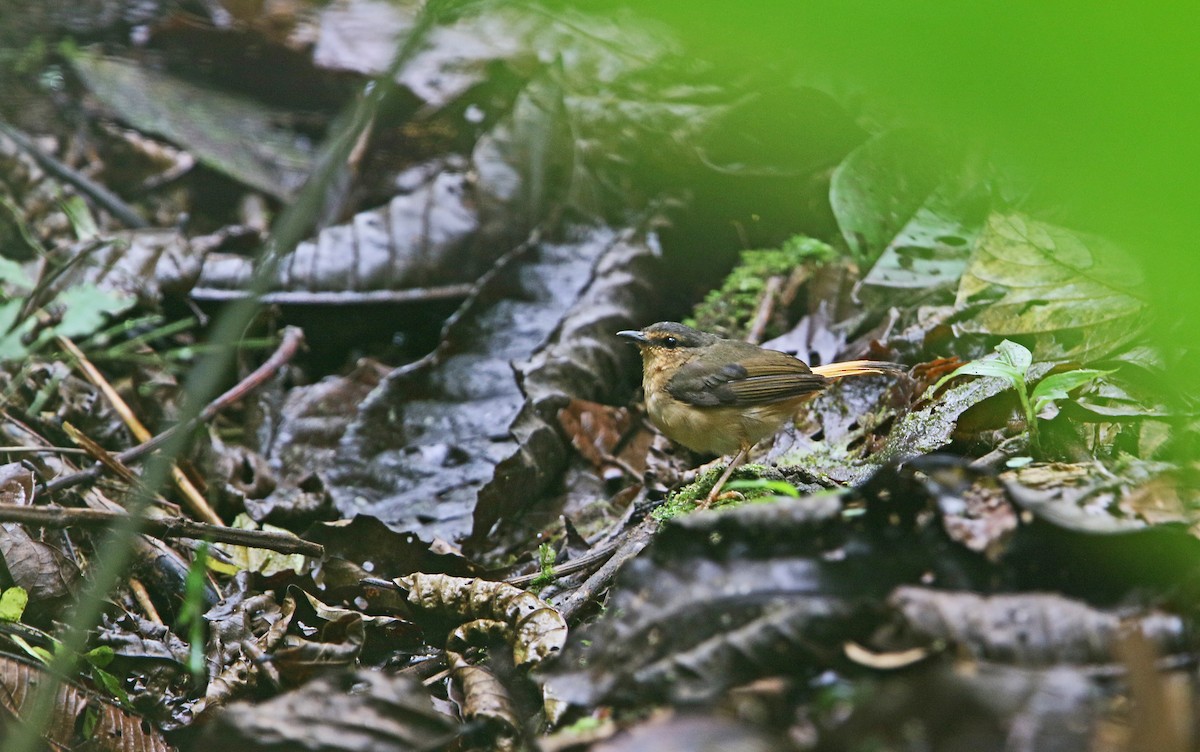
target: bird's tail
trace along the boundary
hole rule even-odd
[[[905,372],[907,368],[899,364],[879,361],[861,360],[856,360],[811,367],[812,372],[832,380],[836,380],[848,376],[870,374],[897,374]]]

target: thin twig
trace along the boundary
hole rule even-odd
[[[315,557],[322,557],[325,549],[319,544],[304,540],[288,533],[239,529],[197,522],[181,517],[148,517],[139,524],[143,533],[159,538],[183,538],[206,539],[218,542]],[[13,522],[40,527],[58,529],[74,527],[91,528],[106,528],[126,520],[129,516],[123,512],[84,508],[70,508],[8,504],[0,504],[0,521]]]
[[[569,621],[585,606],[595,599],[599,593],[609,585],[624,564],[638,554],[652,539],[659,526],[659,522],[648,514],[643,521],[626,533],[611,558],[556,607],[563,617]]]
[[[136,461],[153,451],[181,431],[191,431],[199,424],[208,422],[221,410],[243,398],[270,378],[295,356],[303,343],[303,331],[296,327],[286,327],[282,332],[282,337],[279,347],[263,364],[235,386],[209,403],[195,418],[173,426],[149,440],[127,450],[113,455],[113,459],[126,464]],[[96,479],[102,474],[104,467],[98,464],[90,468],[50,480],[40,492],[51,493]]]
[[[583,571],[600,564],[607,560],[618,550],[619,542],[613,542],[598,547],[577,558],[571,560],[557,566],[552,567],[549,574],[554,577],[561,577]],[[541,572],[513,577],[504,580],[509,584],[519,587],[524,587],[542,576]]]
[[[72,185],[106,210],[126,226],[132,228],[147,228],[150,224],[128,204],[106,188],[93,181],[54,158],[41,151],[30,137],[7,123],[0,122],[0,132],[9,137],[44,169],[53,176]]]
[[[780,276],[771,276],[766,281],[762,296],[759,301],[754,318],[751,322],[745,340],[755,344],[760,344],[765,336],[766,329],[775,310],[775,303],[783,287],[784,279]]]
[[[89,381],[101,391],[129,429],[140,442],[149,441],[153,436],[112,385],[70,338],[60,335],[56,339],[62,347],[75,359]],[[224,524],[220,517],[212,508],[203,495],[177,465],[172,464],[171,471],[172,477],[192,513],[200,519],[216,525]],[[124,466],[115,462],[113,466]]]

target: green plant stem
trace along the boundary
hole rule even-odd
[[[1041,456],[1041,449],[1038,430],[1037,417],[1034,412],[1029,397],[1027,384],[1023,379],[1016,388],[1026,420],[1029,436],[1031,453],[1036,456]]]

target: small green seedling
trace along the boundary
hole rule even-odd
[[[1053,405],[1055,401],[1069,398],[1069,391],[1093,381],[1111,372],[1093,369],[1078,369],[1054,374],[1040,380],[1030,393],[1028,386],[1028,371],[1032,363],[1032,353],[1022,345],[1005,339],[995,349],[995,354],[965,364],[939,380],[930,391],[935,392],[947,381],[961,375],[991,376],[1004,379],[1017,393],[1024,413],[1030,436],[1030,445],[1036,454],[1040,454],[1037,417]]]
[[[548,543],[541,543],[538,552],[539,573],[531,582],[528,589],[536,594],[556,580],[554,566],[556,554],[552,546]]]

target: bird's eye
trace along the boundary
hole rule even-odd
[[[673,349],[679,345],[678,341],[675,337],[669,336],[662,339],[662,345],[666,348]]]

